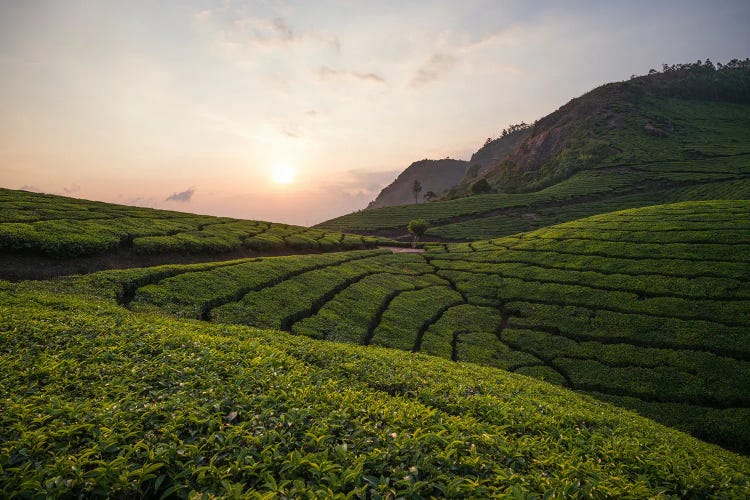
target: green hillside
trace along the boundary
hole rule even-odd
[[[369,234],[405,235],[408,220],[419,217],[428,220],[432,226],[427,234],[435,239],[468,241],[503,236],[589,215],[620,209],[679,201],[710,199],[746,199],[750,170],[750,65],[739,62],[737,67],[717,71],[701,67],[667,71],[600,87],[576,99],[535,123],[529,136],[500,162],[481,175],[498,192],[424,204],[364,210],[324,222],[320,228]],[[471,193],[470,185],[464,182],[453,193],[467,195]]]
[[[710,201],[651,207],[600,215],[512,237],[465,244],[431,245],[425,255],[394,255],[380,251],[259,259],[208,265],[105,272],[42,284],[49,289],[106,296],[136,311],[159,311],[173,316],[280,329],[315,338],[420,351],[458,361],[468,361],[526,374],[591,394],[735,450],[750,452],[750,347],[750,201]]]
[[[590,197],[568,204],[531,204],[525,207],[502,212],[498,215],[494,215],[438,226],[428,229],[428,235],[446,241],[470,241],[520,233],[564,222],[599,214],[625,209],[685,201],[716,200],[750,200],[750,176],[738,179],[694,184],[651,192],[604,197],[594,201],[587,201]],[[598,176],[592,176],[592,180],[597,180]],[[750,166],[750,156],[747,161]]]
[[[744,497],[750,495],[750,460],[609,405],[539,381],[495,369],[395,351],[319,341],[281,332],[169,319],[163,316],[133,313],[105,301],[39,291],[23,291],[19,285],[0,284],[0,497],[186,497],[214,496],[264,498],[360,498],[501,496],[549,498]]]
[[[159,261],[179,261],[179,255],[221,258],[268,253],[337,251],[374,247],[379,240],[373,238],[268,222],[243,220],[127,206],[0,188],[0,277],[24,278],[24,271],[34,273],[34,266],[52,268],[49,274],[64,274],[54,272],[61,262],[73,260],[85,268],[131,267],[133,263],[142,265]],[[121,259],[110,263],[100,258],[110,256]],[[80,272],[74,267],[61,267],[69,273]],[[35,256],[49,259],[28,259]],[[32,269],[23,270],[24,265]]]

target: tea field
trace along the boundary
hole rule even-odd
[[[686,186],[647,193],[612,196],[598,201],[581,201],[549,206],[533,205],[520,209],[505,211],[499,215],[483,217],[460,222],[436,226],[428,229],[427,236],[445,241],[471,241],[515,234],[577,219],[624,209],[685,201],[718,200],[750,200],[750,177],[746,179],[712,182]]]
[[[627,210],[587,218],[511,237],[461,244],[427,244],[427,254],[394,254],[381,250],[253,259],[207,264],[112,271],[19,285],[36,290],[102,296],[136,311],[222,323],[277,329],[308,337],[427,353],[455,361],[476,363],[535,377],[614,403],[733,450],[750,453],[750,307],[750,201],[713,201],[684,203]]]
[[[523,193],[498,193],[478,195],[446,201],[363,210],[319,224],[320,229],[378,234],[383,233],[394,235],[402,233],[409,220],[419,217],[430,222],[427,235],[440,240],[471,241],[509,235],[575,219],[622,209],[684,201],[696,201],[718,199],[750,199],[750,154],[737,153],[733,155],[687,160],[653,162],[600,167],[575,174],[563,181],[538,191]]]
[[[750,463],[748,459],[587,396],[510,372],[394,350],[323,341],[276,331],[169,318],[164,315],[131,312],[107,300],[31,289],[29,284],[0,284],[0,497],[101,497],[360,498],[441,497],[586,498],[707,497],[740,498],[750,496]]]
[[[102,255],[120,250],[137,255],[192,254],[218,255],[230,252],[303,252],[359,249],[376,246],[378,242],[376,238],[267,222],[241,220],[111,204],[0,188],[0,253],[33,254],[61,259]]]

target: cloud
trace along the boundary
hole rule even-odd
[[[429,59],[421,68],[416,71],[411,81],[410,86],[414,88],[418,88],[426,85],[438,79],[445,74],[451,71],[458,60],[453,56],[446,53],[434,53]]]
[[[197,28],[212,38],[226,49],[258,48],[289,45],[297,39],[295,32],[285,19],[281,17],[267,17],[249,16],[244,12],[220,8],[201,11],[193,15],[193,20]]]
[[[341,53],[341,43],[338,37],[332,37],[328,42],[331,47],[336,53],[340,55]]]
[[[164,200],[167,201],[173,201],[186,203],[191,201],[193,195],[196,189],[192,187],[182,192],[176,192],[171,195]]]
[[[68,187],[63,187],[63,192],[67,195],[72,195],[80,193],[81,189],[79,185],[75,184],[72,184]]]
[[[386,80],[381,76],[373,72],[366,73],[353,71],[340,70],[336,70],[326,66],[321,66],[316,73],[321,81],[328,81],[336,79],[355,79],[380,84],[387,84]]]
[[[43,191],[37,187],[33,185],[27,184],[23,184],[19,189],[21,190],[40,193]]]
[[[298,127],[294,124],[290,124],[281,128],[281,132],[287,137],[296,139],[302,137]]]
[[[279,43],[288,43],[294,41],[295,35],[291,28],[283,18],[278,17],[273,19],[257,18],[246,18],[235,21],[235,25],[238,30],[238,35],[244,35],[250,41],[263,45]]]
[[[254,15],[248,15],[247,10],[239,7],[226,6],[221,8],[204,10],[194,14],[193,19],[196,26],[224,46],[231,49],[288,47],[309,41],[323,46],[328,50],[341,55],[341,42],[337,36],[321,32],[310,30],[300,32],[296,31],[284,17],[265,17]]]

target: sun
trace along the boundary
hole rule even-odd
[[[296,173],[294,169],[290,167],[286,166],[277,166],[272,169],[271,177],[274,182],[278,184],[290,184],[294,182]]]

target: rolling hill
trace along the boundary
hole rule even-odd
[[[738,62],[718,70],[706,65],[684,65],[627,81],[602,86],[570,102],[555,112],[537,121],[522,141],[498,163],[474,179],[485,179],[497,192],[415,206],[389,207],[361,211],[321,223],[318,228],[403,237],[408,220],[419,217],[428,220],[432,226],[427,235],[441,241],[464,241],[503,236],[589,215],[625,208],[670,202],[722,198],[747,198],[747,184],[750,179],[750,82],[750,62]],[[456,196],[469,193],[471,184],[465,180],[453,189]]]
[[[504,130],[500,137],[494,138],[488,138],[484,145],[472,155],[468,163],[469,167],[460,182],[452,186],[443,198],[447,199],[454,198],[461,194],[466,195],[471,193],[471,188],[477,180],[483,178],[488,170],[508,157],[531,132],[531,128],[524,124],[519,124]]]
[[[273,254],[319,252],[376,247],[378,239],[356,235],[260,221],[252,221],[127,206],[0,188],[0,278],[10,279],[39,278],[111,268],[133,267],[180,262],[193,262]]]
[[[501,496],[562,498],[571,496],[610,497],[744,497],[750,494],[750,460],[613,406],[534,379],[496,369],[396,351],[315,340],[278,331],[173,319],[160,315],[131,312],[100,298],[29,289],[30,285],[0,282],[0,463],[0,495],[7,497],[94,497],[237,496],[264,497],[488,497]]]
[[[750,201],[714,201],[675,204],[614,212],[511,237],[465,244],[429,245],[425,255],[399,254],[378,250],[258,259],[209,264],[105,272],[48,282],[53,290],[98,295],[140,312],[158,312],[177,317],[282,330],[319,339],[389,347],[487,365],[535,377],[615,403],[734,450],[750,453],[750,435],[745,424],[750,417]]]

